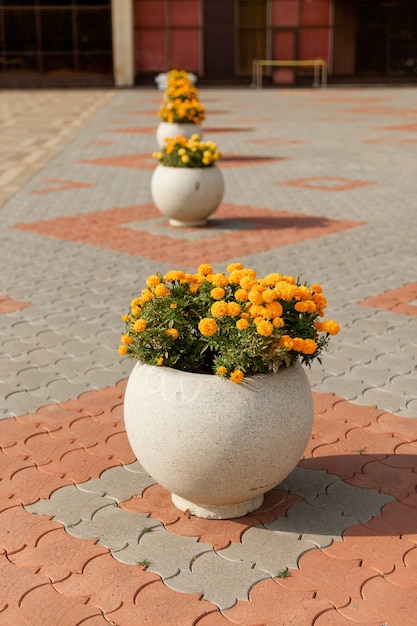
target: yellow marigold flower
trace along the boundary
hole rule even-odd
[[[156,275],[152,275],[148,277],[146,281],[146,285],[150,288],[154,287],[160,283],[161,281],[160,277]]]
[[[216,300],[220,300],[224,297],[225,293],[225,290],[221,287],[215,287],[211,290],[210,294],[212,298]]]
[[[133,343],[134,340],[130,335],[126,333],[127,334],[122,334],[120,338],[121,343],[125,345]]]
[[[227,271],[229,274],[233,272],[235,270],[242,270],[244,266],[240,263],[233,262],[235,263],[230,263],[227,267]]]
[[[170,304],[170,308],[172,309],[176,309],[177,307],[177,303],[174,302]]]
[[[141,307],[137,306],[133,306],[135,307],[132,307],[131,312],[134,317],[138,317],[141,313],[142,311]]]
[[[218,368],[217,366],[216,373],[220,376],[225,376],[227,373],[227,368],[224,366],[219,366]]]
[[[237,383],[241,383],[244,377],[244,375],[242,371],[238,369],[235,369],[230,375],[230,380],[233,382]]]
[[[157,297],[164,297],[170,294],[170,290],[167,288],[165,284],[161,283],[157,285],[156,285],[154,289],[154,292]]]
[[[156,160],[161,160],[163,159],[163,155],[162,152],[157,151],[152,153],[153,158],[158,159]]]
[[[164,279],[167,282],[173,283],[173,282],[182,280],[186,277],[184,271],[180,270],[171,270],[165,274]]]
[[[142,301],[144,302],[148,302],[154,299],[154,295],[153,294],[149,289],[146,289],[142,291]]]
[[[118,352],[120,356],[123,356],[127,354],[127,346],[123,344],[118,347]]]
[[[318,284],[315,283],[310,286],[312,287],[310,287],[313,292],[318,294],[322,293],[322,287]]]
[[[210,277],[210,281],[217,287],[226,287],[229,283],[228,277],[223,274],[214,274]]]
[[[238,330],[244,330],[248,328],[249,324],[248,320],[243,318],[241,318],[236,322],[236,326]]]
[[[170,338],[176,339],[179,337],[179,333],[177,329],[173,328],[167,328],[165,332],[167,336],[172,337]]]
[[[257,332],[261,335],[267,337],[271,335],[273,331],[273,325],[269,322],[265,320],[263,320],[257,324]]]
[[[241,311],[241,306],[236,302],[230,302],[228,303],[227,304],[227,315],[231,317],[235,317],[239,315]]]
[[[205,336],[210,336],[214,335],[217,331],[218,327],[217,322],[212,318],[204,318],[198,323],[198,328],[201,334]]]
[[[186,154],[181,157],[181,161],[186,164],[190,162],[190,157]]]
[[[338,323],[333,320],[327,320],[322,323],[322,331],[327,333],[331,335],[336,335],[340,331],[340,327]]]
[[[316,351],[317,347],[317,345],[315,341],[311,339],[306,339],[305,341],[304,339],[304,344],[302,352],[305,354],[312,354]]]
[[[237,289],[234,295],[235,295],[235,299],[241,302],[244,302],[248,300],[248,293],[246,289]]]
[[[280,317],[275,317],[272,321],[273,326],[277,328],[282,328],[285,324],[284,320]]]
[[[143,332],[146,328],[147,324],[145,320],[143,319],[138,319],[133,323],[132,327],[135,332]]]
[[[185,155],[186,153],[186,149],[184,148],[180,148],[178,151],[178,155],[181,156]]]
[[[158,366],[162,366],[164,362],[164,358],[163,357],[159,357],[157,360],[157,364]]]
[[[298,302],[294,305],[294,309],[299,312],[311,313],[315,313],[317,309],[316,304],[311,300],[306,300]]]
[[[126,314],[127,315],[122,315],[121,317],[122,321],[126,322],[130,322],[131,318],[130,315]]]
[[[221,317],[227,315],[228,309],[227,304],[225,301],[221,300],[216,302],[211,306],[211,312],[214,317]]]
[[[291,337],[287,335],[282,335],[279,341],[279,347],[282,347],[286,349],[287,350],[291,350],[293,347],[293,341]]]
[[[262,302],[262,294],[252,288],[248,295],[248,297],[249,301],[256,305],[260,305]]]
[[[205,275],[212,274],[213,272],[212,266],[209,264],[200,264],[197,269],[198,273],[201,274]]]

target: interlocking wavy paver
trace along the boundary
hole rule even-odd
[[[207,108],[204,135],[217,141],[225,157],[221,166],[226,185],[224,203],[205,229],[172,229],[151,203],[150,182],[159,96],[154,89],[99,91],[3,92],[0,114],[5,126],[6,160],[0,167],[0,218],[2,222],[0,328],[0,563],[7,575],[1,577],[0,623],[33,626],[59,621],[63,624],[185,626],[290,626],[371,626],[413,624],[415,608],[416,520],[417,505],[415,479],[417,395],[415,222],[412,199],[416,196],[414,118],[417,109],[414,89],[331,88],[324,90],[201,90]],[[183,515],[133,458],[123,427],[123,393],[133,363],[116,355],[121,315],[148,275],[177,265],[192,270],[200,262],[212,262],[220,272],[229,260],[238,260],[262,273],[279,271],[322,283],[330,314],[343,328],[322,360],[307,371],[314,392],[315,416],[312,436],[298,469],[265,499],[264,508],[239,520],[201,520]],[[201,599],[206,589],[211,600]]]

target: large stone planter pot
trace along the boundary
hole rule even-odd
[[[198,134],[202,140],[202,130],[200,125],[192,123],[178,123],[160,122],[157,128],[156,135],[156,139],[158,147],[161,151],[165,145],[165,138],[168,137],[174,138],[179,135],[188,139],[193,135]]]
[[[172,493],[172,501],[180,509],[200,517],[216,519],[240,517],[260,507],[265,493],[281,482],[294,468],[302,456],[310,437],[313,417],[312,393],[307,377],[301,365],[297,363],[274,374],[250,377],[237,384],[214,375],[194,374],[163,367],[151,366],[137,362],[129,377],[124,400],[124,419],[129,442],[139,462],[154,480]]]
[[[216,165],[204,168],[192,168],[170,167],[158,164],[151,177],[151,194],[155,204],[162,214],[168,217],[171,225],[181,227],[203,226],[206,222],[208,217],[218,208],[224,193],[224,181],[222,173]]]

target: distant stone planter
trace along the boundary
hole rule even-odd
[[[202,140],[203,137],[201,127],[200,125],[192,123],[178,123],[160,122],[157,128],[156,135],[156,141],[159,149],[162,150],[165,145],[165,138],[170,137],[174,138],[179,135],[188,139],[193,135],[198,134]]]
[[[301,458],[310,437],[313,417],[313,406],[311,389],[303,367],[298,362],[273,374],[249,377],[240,385],[213,375],[190,373],[164,367],[151,366],[138,362],[130,374],[124,398],[124,419],[129,442],[139,462],[156,481],[172,493],[172,500],[177,508],[203,518],[224,519],[240,517],[260,507],[265,493],[281,482],[294,468]]]
[[[151,194],[155,204],[162,214],[168,218],[171,226],[184,227],[205,226],[208,218],[220,205],[224,192],[224,179],[220,170],[215,164],[209,167],[199,168],[171,167],[158,164],[151,177]]]

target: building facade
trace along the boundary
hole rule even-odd
[[[153,83],[155,76],[172,68],[184,69],[197,74],[200,83],[225,85],[250,84],[253,59],[292,61],[323,59],[327,62],[329,82],[356,81],[398,81],[417,82],[417,14],[415,0],[0,0],[0,86],[129,86]],[[299,84],[311,80],[311,69],[300,67],[265,67],[264,83],[272,85]]]

